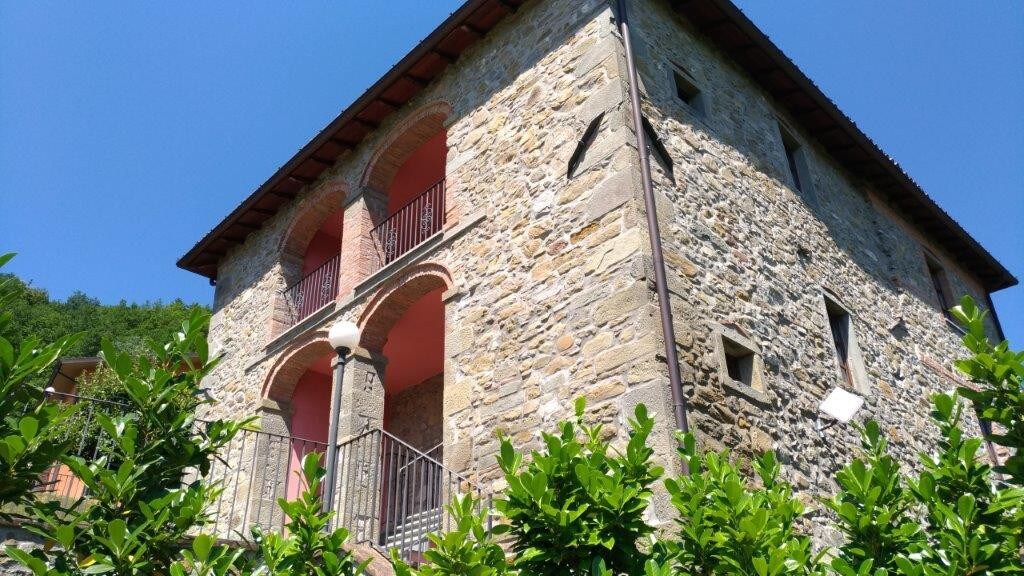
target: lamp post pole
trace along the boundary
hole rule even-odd
[[[330,512],[334,509],[338,462],[338,433],[340,426],[342,391],[343,387],[344,369],[349,355],[359,342],[360,336],[359,329],[354,323],[346,321],[338,321],[330,329],[328,335],[328,341],[338,356],[334,363],[331,408],[326,461],[326,484],[323,491],[323,509],[325,513]],[[328,523],[325,527],[328,531],[332,523]]]
[[[336,360],[334,364],[333,377],[331,415],[329,427],[326,461],[326,486],[324,492],[324,512],[330,512],[333,508],[337,474],[338,431],[341,412],[341,400],[344,369],[349,352],[349,348],[338,348]]]

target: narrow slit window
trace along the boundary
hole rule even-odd
[[[801,146],[792,135],[784,128],[780,125],[784,150],[788,168],[794,187],[798,191],[804,191],[805,181],[803,177],[803,151]]]
[[[952,319],[950,311],[953,305],[947,276],[944,268],[933,258],[926,255],[926,259],[927,267],[931,283],[937,299],[938,304],[942,312],[947,318]]]
[[[704,113],[704,96],[702,91],[698,87],[690,74],[680,67],[673,64],[671,72],[673,83],[677,98],[702,116]]]
[[[653,156],[658,163],[671,179],[673,176],[673,165],[671,157],[660,138],[646,117],[642,117],[642,122],[648,149],[647,153]]]
[[[844,309],[834,302],[826,298],[826,309],[837,360],[844,380],[851,389],[857,389],[850,362],[852,348],[850,333],[851,322],[850,315]]]
[[[568,180],[574,176],[576,171],[583,159],[587,150],[593,144],[605,113],[601,111],[589,124],[578,143],[568,163],[566,176]]]

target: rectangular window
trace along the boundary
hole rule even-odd
[[[806,183],[804,176],[805,169],[803,157],[803,151],[801,146],[796,140],[791,133],[780,124],[780,129],[788,168],[795,190],[804,192]]]
[[[940,309],[948,319],[953,319],[950,310],[953,306],[949,285],[948,278],[944,269],[934,258],[927,255],[925,257],[930,280],[938,302]]]
[[[723,324],[718,327],[717,333],[716,354],[719,360],[719,378],[724,388],[740,394],[755,402],[765,402],[767,399],[763,374],[765,369],[763,360],[756,344],[734,324]]]
[[[826,296],[825,301],[825,306],[833,344],[839,368],[845,383],[852,390],[860,390],[854,368],[853,359],[856,350],[852,332],[852,321],[849,313],[838,303]]]
[[[703,116],[705,112],[704,105],[704,96],[691,75],[678,65],[673,64],[671,68],[673,83],[677,98],[700,115]]]
[[[849,365],[849,342],[848,338],[849,318],[845,312],[834,310],[830,310],[828,316],[835,349],[841,372],[846,382],[851,388],[855,388]]]

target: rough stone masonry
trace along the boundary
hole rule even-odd
[[[314,182],[294,201],[219,261],[210,343],[225,358],[205,383],[218,402],[215,412],[235,416],[262,414],[264,428],[288,433],[288,392],[307,361],[325,352],[325,328],[338,317],[359,321],[408,297],[407,286],[444,289],[443,443],[445,465],[492,489],[502,487],[495,463],[498,430],[526,449],[538,447],[538,431],[571,414],[573,398],[587,397],[590,418],[604,422],[609,441],[620,442],[626,434],[625,419],[641,401],[658,414],[657,457],[675,472],[669,388],[640,189],[640,163],[629,113],[624,54],[612,4],[601,0],[537,1],[523,5]],[[787,475],[807,497],[832,490],[831,474],[853,454],[857,439],[849,426],[815,432],[819,401],[834,387],[848,387],[868,398],[864,415],[879,419],[906,467],[936,436],[928,421],[927,394],[956,384],[951,362],[961,352],[957,334],[939,309],[924,255],[941,263],[952,292],[985,301],[984,283],[861,179],[847,171],[741,68],[661,0],[631,2],[644,112],[663,148],[653,170],[679,349],[695,430],[704,446],[733,448],[741,455],[777,449]],[[368,267],[369,231],[382,203],[378,159],[403,148],[425,121],[447,129],[448,227],[397,265],[375,272]],[[331,309],[290,329],[279,322],[280,294],[295,275],[296,234],[307,241],[324,216],[344,207],[341,292]],[[380,374],[388,369],[378,350],[360,350],[347,376],[342,436],[382,424]],[[851,380],[843,378],[828,317],[840,307],[849,326]],[[586,128],[596,121],[596,131],[567,177],[568,165]],[[799,173],[792,172],[786,152],[795,145],[801,150]],[[681,94],[677,74],[700,94],[689,103]],[[748,377],[735,378],[730,362],[749,362]],[[669,509],[660,498],[651,521],[668,520]]]

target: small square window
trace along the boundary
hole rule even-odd
[[[723,343],[725,350],[725,358],[728,376],[733,380],[741,383],[747,386],[753,387],[753,371],[754,353],[726,339]]]
[[[720,364],[719,369],[720,379],[724,387],[740,393],[752,400],[763,403],[767,401],[763,380],[764,364],[756,345],[745,336],[734,325],[722,325],[717,331],[716,351]]]
[[[703,93],[696,84],[692,76],[679,66],[673,65],[671,70],[673,83],[677,98],[702,116],[705,112],[704,107],[704,97]]]

